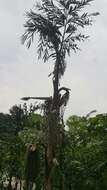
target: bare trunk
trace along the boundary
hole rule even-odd
[[[9,179],[8,190],[12,190],[12,184],[11,186],[12,181],[12,177],[11,175]]]
[[[20,179],[19,182],[19,189],[21,190],[22,183]]]
[[[3,190],[3,182],[4,181],[0,182],[0,189]]]
[[[27,180],[25,184],[25,190],[29,190],[30,182]]]
[[[53,101],[54,107],[57,111],[58,105],[58,93],[59,79],[59,55],[57,55],[57,58],[54,72],[55,72],[54,74],[53,87],[54,92],[53,97]]]
[[[17,190],[18,184],[18,182],[16,178],[15,186],[15,190]]]
[[[49,137],[48,141],[49,140],[47,148],[45,150],[45,190],[52,190],[52,177],[51,174],[52,174],[51,170],[52,172],[53,162],[54,155],[52,143],[50,141],[51,134],[49,132],[49,136],[48,139]]]
[[[51,112],[48,117],[48,145],[46,150],[45,152],[46,172],[45,189],[47,190],[51,190],[53,189],[52,184],[52,174],[53,164],[53,160],[55,157],[55,151],[57,144],[57,128],[59,116],[59,112],[58,99],[58,93],[59,77],[59,66],[58,59],[56,60],[56,64],[55,68],[56,66],[55,73],[53,83],[53,91],[54,89],[53,98],[52,108]]]

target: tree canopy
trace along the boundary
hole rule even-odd
[[[59,77],[60,77],[64,74],[66,67],[66,61],[65,59],[67,54],[70,55],[71,51],[72,50],[76,52],[79,48],[79,46],[78,42],[83,41],[89,36],[84,35],[82,29],[86,26],[91,25],[93,20],[93,16],[96,16],[100,13],[89,13],[84,11],[84,8],[92,2],[93,0],[56,0],[57,1],[49,0],[42,0],[36,4],[34,10],[30,10],[29,12],[26,12],[27,20],[25,24],[24,25],[25,29],[25,33],[22,37],[22,43],[26,43],[27,47],[29,48],[34,39],[36,33],[37,34],[39,35],[38,46],[38,57],[40,58],[42,57],[45,63],[49,58],[51,58],[56,61],[57,55],[60,54],[59,57]],[[53,75],[55,74],[56,64],[55,65],[55,69],[54,67]]]

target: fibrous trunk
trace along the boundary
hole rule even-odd
[[[53,159],[57,156],[55,155],[57,143],[57,129],[59,117],[59,113],[58,100],[58,90],[59,78],[58,74],[59,70],[59,63],[57,59],[56,61],[55,70],[53,82],[53,87],[54,91],[52,103],[52,108],[50,114],[48,116],[48,143],[46,151],[45,159],[46,163],[46,180],[45,189],[47,190],[51,190],[53,189],[52,180],[52,171],[54,166],[53,165]]]

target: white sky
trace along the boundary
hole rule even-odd
[[[27,50],[26,47],[21,45],[20,41],[20,37],[24,30],[23,25],[25,18],[24,14],[26,10],[32,8],[35,2],[34,0],[0,0],[0,112],[8,112],[9,108],[16,104],[22,103],[23,102],[19,99],[24,96],[48,96],[52,94],[52,84],[51,78],[48,78],[48,74],[52,71],[52,63],[48,64],[43,64],[40,60],[38,61],[35,47],[36,41],[30,50]],[[90,26],[87,32],[90,36],[90,39],[85,42],[86,43],[80,45],[83,50],[76,54],[72,53],[70,58],[67,60],[68,66],[64,77],[61,83],[71,89],[71,95],[69,103],[66,112],[67,117],[73,114],[84,115],[94,109],[101,113],[107,112],[107,59],[107,0],[95,0],[90,9],[100,12],[100,16],[97,17],[95,22],[91,28]]]

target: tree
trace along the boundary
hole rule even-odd
[[[83,11],[86,6],[90,4],[93,0],[55,0],[57,1],[49,0],[42,0],[41,3],[37,3],[35,7],[37,10],[32,10],[26,13],[27,18],[28,18],[24,26],[25,28],[25,32],[22,37],[22,43],[26,43],[28,48],[29,48],[35,36],[35,34],[39,34],[38,49],[38,54],[40,59],[42,56],[44,63],[50,59],[54,61],[54,71],[49,75],[53,75],[53,96],[48,99],[45,103],[47,105],[45,114],[47,121],[48,131],[47,129],[48,137],[46,151],[46,178],[45,189],[50,190],[52,189],[52,177],[53,161],[57,154],[56,150],[58,146],[58,140],[60,135],[59,124],[63,123],[63,119],[64,109],[66,105],[69,98],[69,89],[65,87],[59,88],[59,82],[61,78],[64,74],[66,67],[66,56],[71,54],[71,50],[76,51],[79,49],[78,42],[84,41],[88,37],[81,33],[81,28],[92,24],[92,17],[98,15],[98,13],[94,13],[90,14]],[[63,90],[65,94],[61,95],[61,93]]]
[[[107,150],[106,152],[107,144],[107,134],[106,130],[107,122],[107,114],[101,114],[91,118],[84,117],[72,116],[67,120],[67,125],[69,128],[68,135],[69,133],[69,143],[66,144],[65,151],[66,156],[64,156],[63,166],[64,168],[62,172],[63,172],[66,177],[66,184],[65,182],[66,188],[64,189],[69,189],[69,187],[73,188],[75,190],[84,190],[86,189],[91,190],[95,190],[106,189],[107,187],[106,177],[107,175]]]
[[[30,157],[32,157],[32,151],[27,152],[26,150],[28,145],[30,147],[31,145],[35,147],[35,144],[39,143],[40,139],[44,138],[43,137],[41,129],[42,116],[34,113],[35,107],[36,106],[31,105],[28,107],[25,103],[23,106],[19,105],[20,106],[14,105],[10,110],[10,114],[6,114],[0,113],[0,189],[4,188],[3,185],[3,181],[5,185],[7,182],[8,189],[13,189],[13,182],[15,186],[15,190],[17,190],[19,185],[19,180],[20,182],[20,189],[22,189],[22,185],[21,181],[25,179],[25,176],[26,164],[28,166],[27,171],[28,171],[28,175],[26,175],[26,178],[28,178],[30,171],[31,171],[30,177],[32,177],[33,178],[28,180],[29,181],[35,183],[35,180],[37,180],[40,187],[41,186],[42,174],[41,176],[40,169],[38,172],[37,169],[37,165],[39,169],[39,164],[38,161],[39,161],[38,152],[39,152],[41,158],[42,156],[41,151],[38,146],[35,153],[34,151],[34,161],[29,163],[30,162],[26,162],[26,158],[30,158],[29,157],[28,153],[30,153]],[[41,170],[42,172],[43,168],[43,163],[41,166],[40,164]],[[31,176],[32,173],[34,173],[33,176]],[[42,159],[40,158],[40,160],[44,160]],[[35,172],[35,168],[36,166],[36,170]],[[36,175],[35,177],[35,173],[36,171]],[[33,172],[32,171],[33,168]]]
[[[1,151],[0,157],[0,161],[1,161],[0,165],[0,169],[1,177],[0,182],[3,181],[5,182],[8,181],[8,189],[12,190],[12,179],[14,176],[16,186],[17,188],[17,179],[21,179],[22,181],[23,173],[24,173],[23,170],[24,169],[23,165],[24,155],[23,155],[25,151],[24,145],[21,139],[20,137],[19,139],[19,133],[23,128],[24,123],[23,121],[24,116],[24,112],[22,108],[15,105],[10,109],[10,113],[12,114],[6,114],[0,113],[0,153]],[[22,116],[23,114],[23,118]]]

